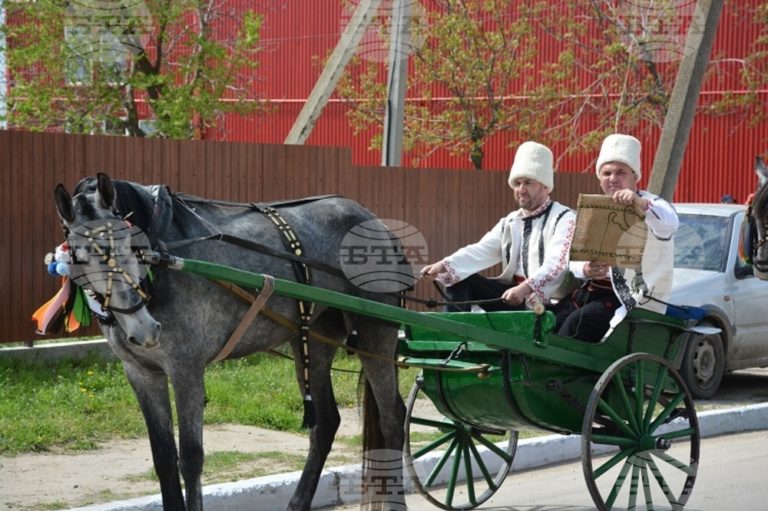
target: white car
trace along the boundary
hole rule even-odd
[[[673,287],[670,303],[704,308],[707,315],[697,324],[714,326],[721,329],[721,333],[695,336],[686,349],[680,371],[695,398],[710,398],[716,394],[724,373],[738,369],[768,366],[768,282],[754,278],[751,267],[742,261],[738,255],[739,231],[746,212],[744,205],[724,204],[687,204],[679,203],[674,205],[680,218],[680,227],[675,236],[675,264]]]

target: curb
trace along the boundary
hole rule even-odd
[[[261,511],[284,510],[299,480],[301,472],[292,472],[228,483],[205,486],[203,492],[206,511],[240,511],[252,509],[257,501]],[[550,435],[519,441],[513,464],[513,471],[531,469],[577,459],[581,456],[580,435]],[[729,409],[719,409],[697,413],[701,438],[726,434],[768,429],[768,402]],[[334,506],[354,504],[359,502],[360,465],[348,465],[325,470],[322,475],[312,505],[313,509]],[[163,509],[160,495],[146,497],[70,509],[69,511],[159,511]],[[410,481],[406,481],[406,491],[412,491]],[[433,460],[427,459],[417,462],[427,464]],[[497,467],[488,466],[489,470],[494,471]]]
[[[35,363],[42,362],[53,362],[64,359],[81,360],[92,355],[100,360],[110,361],[117,359],[105,339],[101,338],[96,338],[89,341],[82,341],[60,342],[45,344],[37,344],[31,347],[26,346],[18,347],[0,347],[0,358],[17,359]]]

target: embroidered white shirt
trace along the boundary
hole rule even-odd
[[[568,266],[570,246],[575,223],[575,212],[558,203],[548,200],[541,207],[529,213],[519,208],[503,218],[477,242],[466,246],[443,259],[447,272],[439,275],[438,279],[446,285],[452,285],[476,273],[501,263],[503,271],[495,278],[506,284],[515,285],[515,277],[526,281],[540,299],[545,302],[552,297],[558,297],[558,290],[562,285]]]

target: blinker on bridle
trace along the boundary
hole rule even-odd
[[[137,282],[130,273],[121,266],[115,256],[116,250],[114,224],[108,220],[104,224],[93,229],[87,229],[80,233],[68,230],[67,238],[77,235],[85,238],[91,250],[100,259],[101,263],[107,265],[106,289],[103,295],[99,294],[91,287],[83,286],[101,305],[106,312],[115,312],[123,314],[130,314],[137,311],[149,301],[150,297],[141,286],[141,282]],[[116,276],[121,279],[137,293],[140,299],[135,305],[125,308],[116,307],[111,303],[114,284]],[[104,250],[97,241],[97,237],[101,238],[106,233],[108,246]],[[77,261],[77,250],[72,250],[73,263],[83,263],[83,261]],[[85,275],[72,276],[75,282],[83,279]],[[69,241],[72,247],[83,246],[79,242]],[[128,227],[130,223],[126,220],[130,214],[122,220]]]

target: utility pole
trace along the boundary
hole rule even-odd
[[[671,202],[674,193],[693,121],[703,79],[716,33],[724,0],[698,0],[686,40],[686,48],[694,51],[686,51],[681,62],[665,119],[659,145],[654,159],[652,175],[648,186],[648,190]]]
[[[382,166],[401,166],[402,152],[405,96],[407,88],[407,72],[409,55],[411,8],[412,0],[394,0],[392,10],[391,36],[388,65],[388,94],[385,112],[382,151]]]
[[[317,120],[336,86],[347,64],[353,55],[360,41],[378,10],[381,0],[360,0],[352,17],[314,87],[308,99],[285,140],[284,144],[303,144],[311,133]]]

